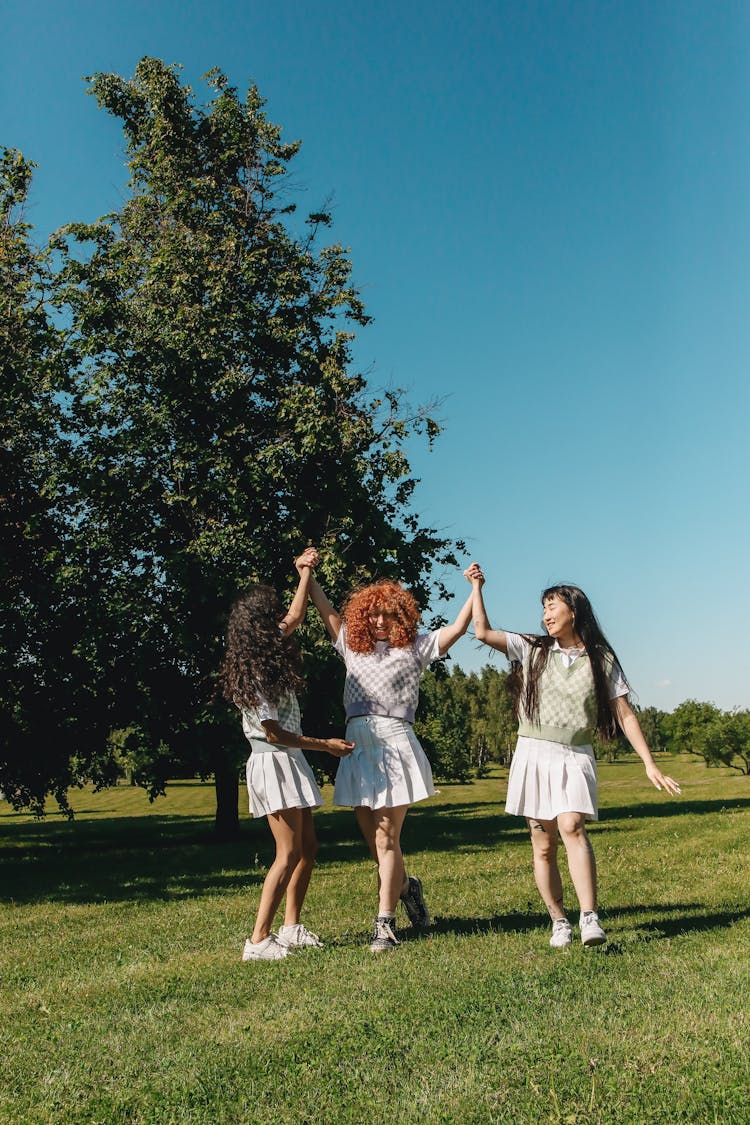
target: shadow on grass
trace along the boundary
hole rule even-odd
[[[150,816],[68,821],[6,822],[0,830],[3,877],[0,886],[0,902],[24,903],[46,901],[77,903],[180,899],[249,888],[261,883],[273,858],[274,846],[265,818],[245,821],[240,841],[217,842],[212,834],[213,817]],[[408,853],[423,850],[494,850],[500,842],[525,842],[525,831],[518,832],[517,822],[494,813],[477,815],[478,805],[424,807],[410,814],[402,840]],[[369,855],[351,810],[329,810],[314,819],[320,842],[319,866],[364,861]]]
[[[657,818],[728,813],[750,808],[750,797],[737,797],[709,800],[688,800],[658,796],[652,802],[623,806],[604,806],[599,809],[600,822],[621,819]]]
[[[750,917],[750,909],[745,908],[732,911],[713,911],[699,903],[664,903],[610,908],[603,917],[603,922],[615,923],[618,918],[634,915],[647,916],[648,921],[636,922],[632,937],[637,941],[651,941],[675,937],[680,935],[728,928],[735,923]],[[466,918],[449,916],[436,916],[428,932],[433,935],[448,934],[460,936],[495,933],[526,933],[537,931],[547,933],[550,923],[546,913],[531,911],[512,911],[487,917]],[[610,955],[621,955],[627,946],[612,940],[601,952]],[[401,941],[415,941],[424,935],[420,930],[400,932]],[[665,915],[655,919],[654,915]]]
[[[219,844],[212,836],[213,816],[168,815],[103,819],[1,823],[0,836],[3,876],[0,886],[0,902],[23,903],[45,901],[77,903],[181,899],[250,888],[261,883],[273,856],[273,842],[265,820],[243,820],[243,839]],[[528,848],[528,833],[522,818],[507,816],[496,803],[448,803],[421,804],[411,809],[403,830],[404,852],[494,852],[499,845]],[[328,810],[314,818],[320,841],[319,866],[362,861],[368,854],[351,810]],[[661,802],[601,810],[603,820],[715,813],[750,807],[750,798],[730,800]],[[483,925],[488,929],[525,926],[528,930],[548,923],[545,915],[511,914],[488,919],[463,920],[468,933]],[[441,919],[438,923],[446,932],[462,920]]]
[[[682,934],[699,934],[716,929],[727,929],[735,923],[750,917],[750,909],[727,910],[723,911],[709,910],[698,902],[651,903],[647,906],[616,907],[606,912],[605,924],[630,915],[648,915],[650,920],[636,922],[630,934],[623,935],[623,940],[614,940],[596,950],[599,956],[620,956],[636,944],[677,937]],[[447,934],[460,937],[488,934],[531,934],[539,931],[541,938],[549,934],[550,918],[540,911],[524,910],[514,910],[484,918],[435,917],[429,930],[399,929],[399,938],[403,943],[417,942],[427,935]],[[654,918],[654,914],[666,917]]]

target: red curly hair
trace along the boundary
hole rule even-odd
[[[405,647],[415,640],[420,616],[417,602],[412,594],[395,581],[383,580],[351,593],[343,608],[343,620],[347,630],[346,639],[349,648],[356,653],[372,653],[375,649],[375,641],[371,633],[369,617],[379,611],[392,615],[388,640],[392,647]]]

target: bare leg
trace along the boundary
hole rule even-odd
[[[537,887],[553,921],[566,917],[563,905],[563,886],[557,860],[558,838],[558,828],[555,820],[550,821],[528,818],[527,822],[530,830],[533,853],[534,876]]]
[[[372,857],[377,866],[378,860],[375,839],[376,828],[375,823],[375,811],[366,806],[359,806],[355,808],[356,818],[363,836],[367,844]],[[381,883],[380,873],[378,869],[378,895],[380,895]]]
[[[579,902],[581,911],[597,911],[597,876],[594,852],[586,832],[584,815],[580,813],[563,813],[558,818],[558,826],[567,854],[569,871]]]
[[[274,917],[291,879],[302,858],[302,809],[288,809],[267,815],[268,822],[276,844],[276,855],[264,881],[254,928],[251,937],[252,943],[257,943],[265,939],[270,933]]]
[[[377,857],[379,886],[379,914],[395,914],[400,895],[407,881],[400,843],[400,835],[408,807],[404,805],[391,808],[374,809],[375,839],[375,848]]]
[[[285,926],[299,924],[301,911],[312,873],[318,849],[318,844],[313,822],[312,809],[301,809],[302,853],[286,888],[285,913]]]
[[[378,867],[379,913],[394,913],[401,894],[408,889],[408,881],[400,846],[400,835],[408,807],[383,808],[374,810],[366,806],[358,806],[355,811],[359,825],[370,852]],[[394,883],[398,884],[394,897]]]

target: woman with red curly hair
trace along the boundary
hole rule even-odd
[[[441,657],[466,632],[471,616],[471,597],[464,605],[453,624],[429,633],[418,633],[419,609],[414,597],[397,582],[382,580],[353,593],[345,603],[342,616],[332,606],[315,578],[310,583],[310,595],[346,668],[344,698],[347,720],[346,738],[356,746],[352,754],[341,760],[336,779],[334,804],[352,807],[378,869],[379,907],[370,949],[379,954],[399,945],[395,930],[395,911],[400,899],[413,927],[429,927],[430,918],[419,879],[406,873],[399,839],[409,805],[435,794],[430,764],[413,731],[421,675],[427,665]]]

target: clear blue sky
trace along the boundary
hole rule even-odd
[[[440,396],[446,430],[431,456],[415,447],[419,509],[426,520],[467,541],[488,575],[487,604],[494,625],[524,630],[537,629],[539,590],[554,580],[574,580],[587,591],[642,703],[670,709],[684,698],[711,699],[721,707],[750,706],[750,665],[741,617],[747,603],[750,310],[750,6],[741,2],[680,0],[561,3],[334,2],[98,1],[9,0],[0,50],[0,141],[40,163],[29,213],[41,236],[67,220],[93,218],[120,205],[126,180],[119,129],[85,94],[83,75],[106,70],[129,76],[144,53],[179,64],[200,93],[200,76],[217,64],[242,91],[254,79],[286,138],[304,141],[294,177],[300,208],[313,208],[332,195],[336,237],[351,248],[356,277],[374,322],[356,341],[356,358],[374,386],[405,385],[415,403]],[[464,668],[480,667],[488,653],[467,640],[454,652]],[[449,575],[449,585],[463,596],[464,580]]]

